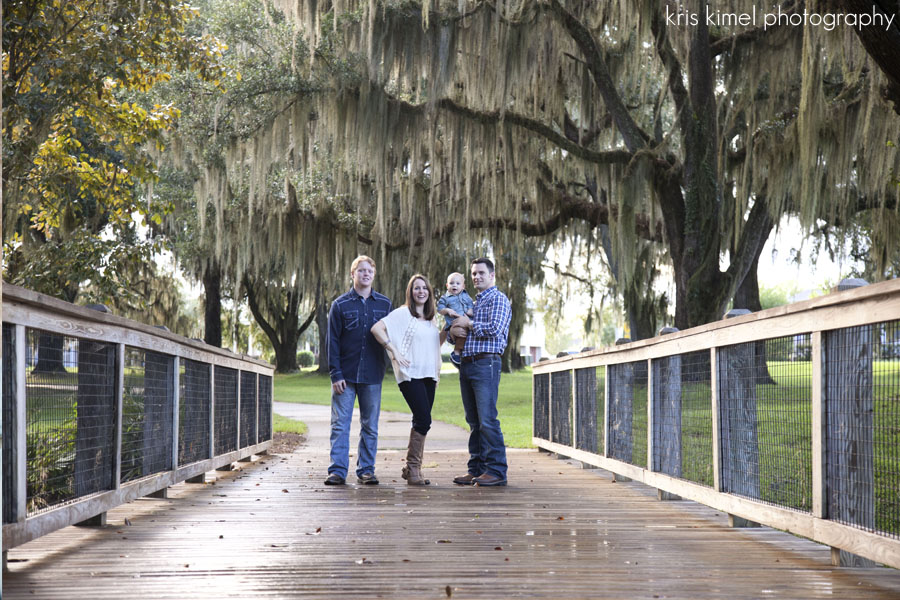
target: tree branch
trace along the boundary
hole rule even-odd
[[[444,98],[434,103],[436,107],[464,117],[478,123],[496,125],[504,122],[512,124],[535,133],[573,155],[596,164],[626,164],[631,160],[632,154],[628,149],[620,149],[604,151],[592,150],[570,140],[564,135],[556,131],[552,127],[532,118],[517,113],[494,111],[480,111],[463,106],[448,98]],[[427,108],[426,104],[414,104],[394,98],[385,92],[389,99],[397,104],[405,111],[412,114],[423,114]]]
[[[550,10],[579,47],[601,95],[621,134],[629,151],[634,153],[647,146],[650,136],[639,127],[632,117],[618,93],[596,41],[588,28],[562,5],[559,0],[550,0]]]

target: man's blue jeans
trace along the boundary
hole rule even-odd
[[[355,398],[359,398],[361,432],[359,442],[356,474],[374,473],[377,443],[382,384],[359,384],[347,382],[343,393],[339,394],[332,393],[331,428],[330,442],[331,446],[329,474],[334,473],[346,479],[349,465],[349,439]]]
[[[501,367],[501,357],[498,354],[460,365],[460,386],[466,421],[470,427],[468,472],[477,476],[486,472],[503,479],[507,478],[507,464],[504,439],[498,418],[497,404]]]

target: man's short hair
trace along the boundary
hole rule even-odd
[[[494,273],[495,269],[494,264],[491,260],[485,257],[480,257],[482,258],[477,258],[472,261],[471,265],[480,264],[484,264],[487,268],[490,273]]]
[[[360,262],[369,262],[374,270],[376,270],[376,266],[375,262],[371,257],[364,255],[360,255],[353,260],[350,271],[352,275],[356,270]]]

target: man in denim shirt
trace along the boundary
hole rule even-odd
[[[358,482],[365,484],[379,484],[374,472],[377,443],[382,381],[385,373],[384,350],[370,332],[373,325],[391,311],[392,305],[388,298],[371,289],[375,274],[375,262],[369,256],[360,255],[353,261],[350,272],[354,287],[333,301],[328,320],[328,347],[330,374],[332,383],[331,442],[330,464],[325,485],[341,485],[345,483],[349,465],[349,435],[355,398],[359,399],[361,429],[356,473]]]

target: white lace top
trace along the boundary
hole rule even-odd
[[[395,309],[381,320],[385,325],[389,339],[397,351],[412,363],[407,367],[401,367],[395,361],[393,365],[395,377],[398,383],[415,379],[431,378],[438,382],[441,365],[439,334],[435,321],[426,321],[413,317],[406,305]]]

